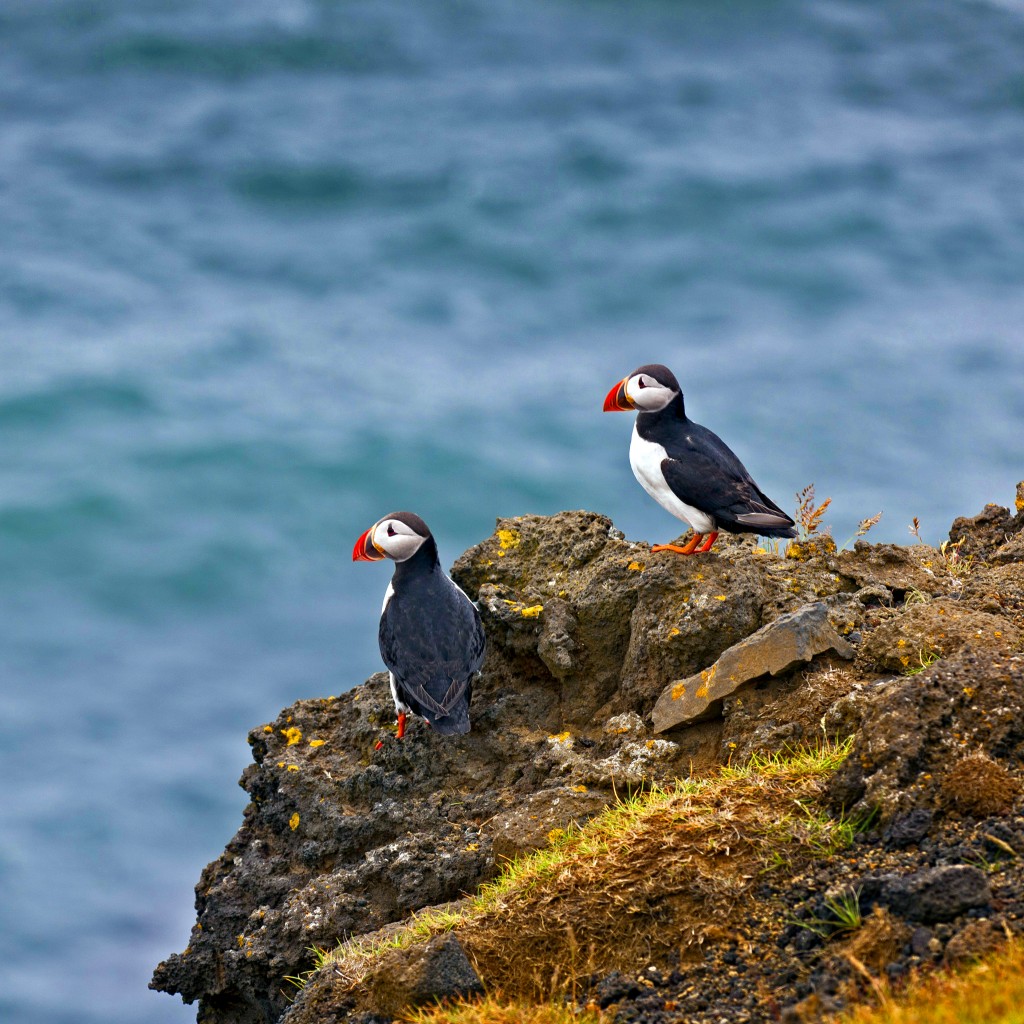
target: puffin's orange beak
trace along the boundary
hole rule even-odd
[[[385,556],[377,549],[372,540],[372,532],[375,527],[371,527],[361,534],[355,544],[353,551],[353,561],[374,561],[383,559]]]
[[[634,410],[635,406],[629,398],[626,392],[626,385],[629,379],[627,376],[611,388],[604,401],[603,411],[607,412],[624,411]]]

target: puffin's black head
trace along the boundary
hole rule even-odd
[[[607,412],[637,410],[643,412],[655,412],[665,408],[681,393],[681,389],[673,373],[662,364],[647,364],[636,369],[611,388],[605,399],[603,409]]]
[[[432,539],[432,534],[423,520],[416,514],[404,510],[388,514],[363,533],[356,542],[353,552],[353,560],[375,561],[388,556],[397,562],[404,562],[416,554],[425,542]]]

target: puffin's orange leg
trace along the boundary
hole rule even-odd
[[[396,739],[400,740],[404,738],[407,715],[404,713],[398,713]],[[379,750],[383,748],[384,744],[383,740],[378,740],[374,746],[374,750]]]
[[[700,548],[696,549],[696,553],[704,553],[708,552],[719,535],[718,531],[715,531],[708,535],[706,540]]]
[[[695,532],[693,537],[684,547],[680,547],[672,545],[656,545],[651,548],[652,553],[668,550],[684,555],[688,555],[693,554],[703,535]]]

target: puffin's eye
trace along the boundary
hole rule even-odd
[[[648,386],[645,382],[642,376],[638,378],[638,388],[642,389]]]
[[[396,532],[393,525],[389,523],[387,533],[390,538],[396,535]]]

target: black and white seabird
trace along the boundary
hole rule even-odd
[[[641,366],[612,387],[604,400],[604,412],[637,410],[629,455],[631,467],[642,487],[666,510],[692,527],[694,535],[685,546],[655,545],[651,552],[670,550],[685,555],[708,552],[721,530],[734,533],[748,532],[770,537],[795,537],[794,521],[762,492],[737,457],[715,433],[687,418],[680,386],[671,371],[659,363]]]
[[[398,720],[398,739],[404,737],[407,714],[411,712],[425,719],[438,734],[461,735],[470,731],[469,709],[473,681],[484,660],[485,638],[479,612],[467,596],[442,570],[435,541],[425,522],[412,512],[402,511],[387,515],[358,537],[353,552],[353,561],[376,561],[388,557],[398,563],[384,598],[379,629],[379,648],[390,674],[391,688]]]

